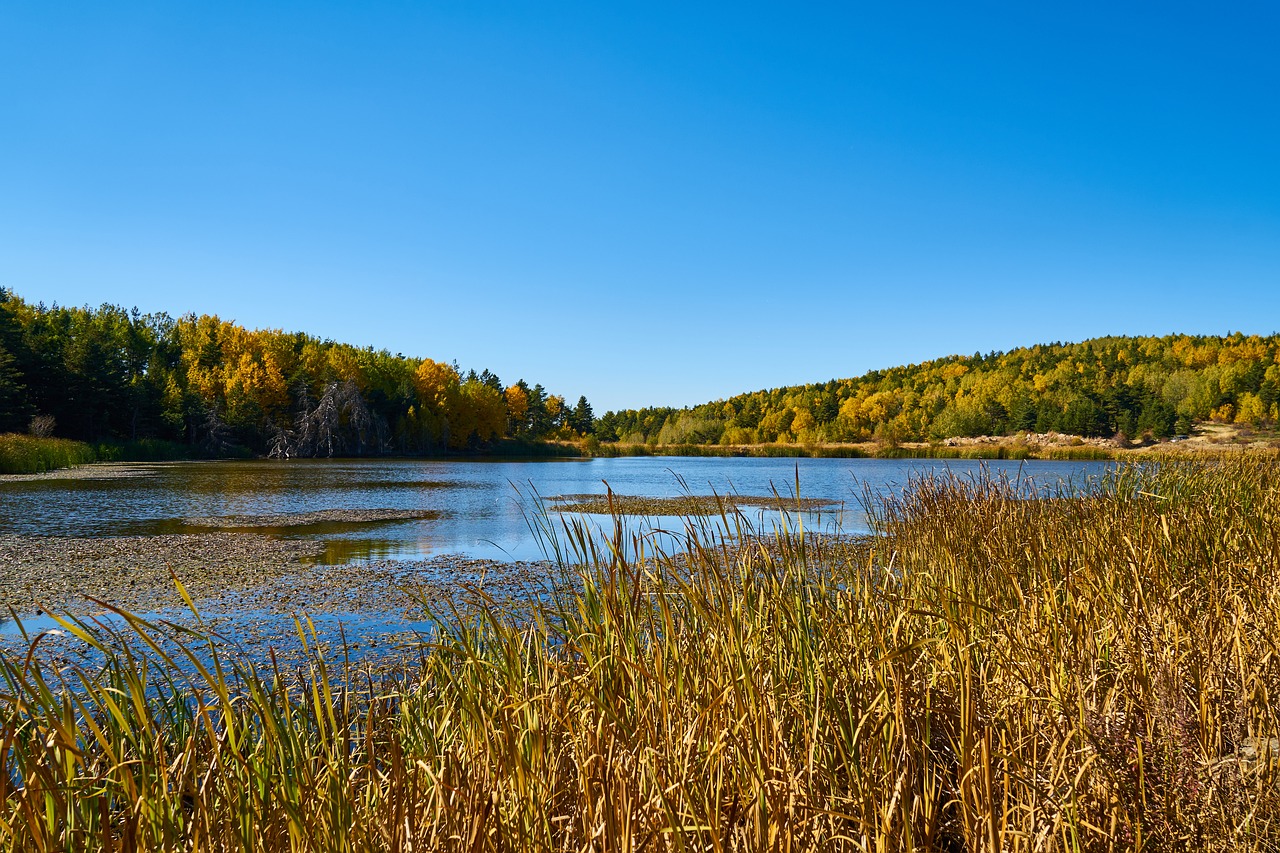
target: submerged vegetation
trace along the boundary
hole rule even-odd
[[[309,666],[294,672],[226,653],[196,633],[177,632],[178,645],[157,638],[166,630],[134,619],[113,631],[67,619],[65,627],[98,648],[106,663],[42,667],[39,637],[28,654],[0,656],[0,833],[15,849],[431,850],[1273,850],[1280,841],[1280,585],[1280,467],[1276,455],[1249,454],[1221,461],[1123,466],[1089,491],[1043,495],[1024,483],[991,477],[918,479],[873,506],[879,538],[859,544],[804,535],[784,524],[776,536],[752,537],[734,512],[689,520],[682,552],[623,559],[636,542],[601,550],[571,518],[560,531],[568,583],[514,611],[474,589],[471,602],[440,614],[418,661],[395,678],[370,676],[313,648]]]

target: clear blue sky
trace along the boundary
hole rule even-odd
[[[605,408],[695,403],[759,388],[839,377],[933,357],[1110,334],[1269,332],[1280,330],[1280,10],[1275,3],[526,3],[8,3],[0,4],[0,284],[33,301],[135,305],[144,311],[215,313],[251,327],[281,328],[489,369]]]

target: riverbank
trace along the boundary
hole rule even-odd
[[[893,442],[875,441],[840,443],[719,445],[689,444],[670,445],[605,443],[591,445],[590,454],[603,457],[662,456],[776,458],[836,458],[1022,460],[1114,460],[1164,454],[1227,454],[1245,450],[1266,450],[1280,447],[1280,436],[1273,432],[1260,432],[1229,424],[1205,423],[1196,426],[1190,434],[1167,440],[1128,441],[1115,438],[1085,437],[1060,433],[1021,433],[1009,436],[954,437],[931,442]]]
[[[1038,459],[1045,460],[1081,460],[1085,461],[1117,459],[1129,452],[1098,440],[1084,440],[1074,436],[1058,443],[1033,443],[1009,437],[983,437],[979,439],[952,439],[937,443],[903,442],[890,444],[870,442],[829,444],[681,445],[600,445],[593,455],[604,457],[660,456],[682,457],[767,458],[934,459],[1010,460]]]
[[[98,463],[155,462],[253,458],[246,448],[233,447],[215,457],[197,447],[177,442],[155,439],[146,439],[128,442],[108,442],[90,443],[59,438],[33,436],[14,433],[0,434],[0,476],[37,475]],[[585,442],[502,439],[481,450],[468,453],[454,451],[432,455],[419,455],[405,458],[439,459],[458,458],[577,458],[590,456],[590,444]]]
[[[361,457],[368,458],[476,459],[609,458],[646,456],[751,458],[837,458],[1019,460],[1028,459],[1070,461],[1111,460],[1151,454],[1220,454],[1280,447],[1280,433],[1253,430],[1229,424],[1199,423],[1190,434],[1169,440],[1128,441],[1054,433],[1022,433],[1009,436],[956,437],[930,442],[775,443],[739,445],[703,444],[629,444],[601,442],[590,437],[574,441],[533,441],[506,439],[471,453],[398,457]],[[0,435],[0,476],[46,474],[57,470],[103,462],[175,461],[206,458],[194,448],[176,443],[151,440],[122,444],[89,444],[61,439],[42,439],[21,435]],[[227,458],[249,458],[245,453],[234,453]]]
[[[609,550],[563,578],[568,594],[512,613],[502,602],[479,594],[437,614],[431,642],[391,680],[351,677],[340,651],[317,653],[286,674],[227,649],[217,670],[174,672],[164,660],[209,660],[198,634],[159,654],[128,629],[109,639],[86,633],[108,659],[90,668],[67,662],[48,689],[26,667],[22,652],[0,655],[9,701],[0,717],[0,779],[25,781],[3,788],[0,818],[18,848],[418,849],[467,850],[629,848],[1001,850],[1034,843],[1044,849],[1276,849],[1280,833],[1280,589],[1274,581],[1280,546],[1280,472],[1271,453],[1119,470],[1084,500],[1039,500],[1019,481],[941,475],[915,479],[876,513],[883,536],[869,551],[783,534],[772,548],[723,549],[691,528],[683,559],[656,553],[642,566]],[[148,681],[136,677],[141,658],[150,660]]]

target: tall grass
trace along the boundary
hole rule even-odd
[[[89,443],[66,439],[15,434],[0,434],[0,474],[33,474],[95,462],[152,462],[211,458],[198,447],[168,440],[150,438],[133,441]],[[249,451],[243,447],[235,446],[218,458],[250,458]]]
[[[0,474],[31,474],[88,463],[96,460],[94,449],[86,443],[64,439],[23,435],[24,434],[0,434]]]
[[[684,553],[623,558],[623,524],[605,547],[570,520],[557,537],[572,583],[513,611],[475,591],[471,603],[439,614],[435,638],[397,681],[367,678],[314,650],[300,673],[225,654],[195,633],[176,646],[155,639],[163,630],[135,619],[116,632],[67,619],[65,627],[99,648],[106,664],[40,668],[40,650],[0,658],[0,836],[17,849],[385,850],[1273,850],[1280,844],[1277,699],[1280,688],[1280,470],[1272,456],[1120,468],[1087,498],[1066,491],[1046,496],[1010,478],[923,478],[874,505],[880,537],[860,545],[808,536],[785,525],[776,537],[751,538],[741,517],[688,521]]]

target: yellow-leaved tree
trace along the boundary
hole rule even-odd
[[[419,402],[417,409],[417,418],[421,428],[421,439],[429,444],[452,446],[452,438],[459,426],[466,427],[459,423],[460,387],[460,377],[451,365],[426,358],[418,365],[413,378],[414,389]]]
[[[469,446],[472,440],[487,442],[501,437],[507,425],[507,412],[503,394],[487,384],[474,380],[470,380],[461,384],[459,391],[459,402],[448,442],[450,449],[461,449]]]
[[[507,415],[507,435],[515,435],[517,431],[525,422],[529,409],[529,395],[520,385],[513,385],[506,388],[504,393]]]

